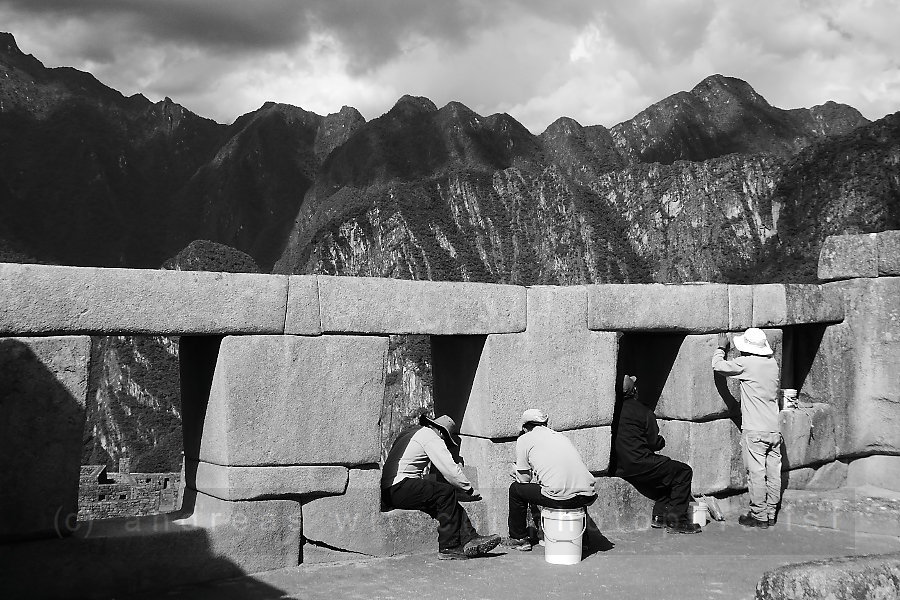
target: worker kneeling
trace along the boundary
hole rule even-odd
[[[516,444],[516,462],[514,474],[516,481],[511,484],[509,490],[509,515],[508,519],[509,537],[504,539],[503,545],[518,550],[527,551],[532,549],[532,542],[528,535],[526,520],[528,504],[559,509],[574,509],[588,506],[596,500],[595,479],[568,437],[548,427],[548,415],[539,409],[528,409],[523,413],[521,421],[521,433]]]

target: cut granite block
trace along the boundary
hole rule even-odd
[[[878,271],[878,276],[900,276],[900,230],[878,232],[877,237]]]
[[[731,398],[726,389],[720,389],[721,383],[711,370],[711,358],[717,347],[717,335],[707,334],[659,339],[643,356],[643,363],[637,373],[639,390],[650,392],[661,386],[655,410],[657,417],[664,419],[691,420],[705,420],[739,414],[739,404]],[[640,359],[636,357],[634,363],[641,363]],[[663,382],[655,380],[665,377]]]
[[[848,466],[846,485],[850,487],[871,486],[889,490],[900,491],[900,456],[873,455],[856,459],[850,462]]]
[[[826,404],[814,404],[813,406],[780,411],[780,422],[784,445],[782,456],[782,469],[786,470],[833,461],[836,456],[835,427],[832,407]]]
[[[322,552],[317,551],[323,547],[345,553],[373,556],[392,556],[400,554],[411,554],[437,550],[437,522],[421,511],[397,509],[382,511],[380,480],[381,469],[351,469],[346,494],[313,500],[303,504],[304,562],[322,561]]]
[[[617,337],[615,333],[590,331],[585,327],[586,294],[584,286],[562,287],[539,286],[528,289],[528,328],[524,333],[481,336],[436,337],[432,338],[435,410],[455,417],[464,434],[490,438],[514,437],[520,430],[519,418],[525,409],[539,406],[551,416],[551,427],[561,430],[610,425],[614,416]]]
[[[524,331],[526,324],[526,287],[484,283],[417,281],[367,277],[348,277],[318,276],[319,297],[322,330],[328,332],[399,334],[470,335],[518,332]]]
[[[878,263],[877,240],[876,234],[871,234],[828,236],[823,243],[820,252],[818,267],[818,278],[823,281],[871,277],[878,277]]]
[[[318,335],[322,333],[320,314],[317,275],[293,275],[288,278],[289,283],[284,332],[290,335]]]
[[[728,329],[731,331],[740,331],[752,326],[753,320],[753,292],[754,286],[750,285],[728,285],[729,305],[729,324]]]
[[[710,494],[732,489],[732,482],[735,424],[729,419],[720,419],[712,421],[699,423],[686,421],[659,421],[660,434],[666,439],[666,447],[659,453],[687,464],[693,469],[692,489],[695,493]]]
[[[588,327],[593,330],[630,331],[680,331],[699,333],[726,331],[730,327],[729,286],[722,284],[677,285],[667,284],[604,284],[588,286]]]
[[[255,500],[264,499],[295,498],[302,495],[332,495],[345,493],[348,481],[348,468],[341,466],[255,466],[251,467],[231,466],[222,466],[186,458],[185,470],[187,487],[223,500]]]
[[[835,288],[811,284],[763,284],[753,286],[753,326],[761,328],[800,324],[840,322],[844,317],[843,297]]]
[[[147,333],[164,335],[246,333],[283,333],[285,321],[288,279],[282,276],[256,274],[140,269],[123,269],[14,264],[0,264],[0,333],[26,334],[67,333]]]
[[[185,450],[199,446],[199,456],[187,456],[218,465],[239,466],[312,465],[354,465],[377,463],[380,457],[380,435],[379,420],[384,391],[388,338],[375,336],[328,336],[315,337],[283,336],[253,336],[225,337],[221,343],[199,444],[189,441],[187,428]]]
[[[88,391],[88,373],[91,351],[91,339],[85,336],[68,337],[0,338],[0,458],[0,510],[4,516],[0,523],[0,540],[66,536],[76,527],[78,487]]]

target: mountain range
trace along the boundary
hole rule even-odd
[[[819,248],[826,235],[900,229],[900,112],[871,122],[852,107],[836,103],[786,110],[772,106],[741,79],[715,74],[610,128],[561,117],[536,136],[508,114],[479,115],[456,101],[439,108],[427,98],[403,96],[386,114],[368,121],[353,107],[323,116],[286,104],[268,103],[226,125],[198,116],[170,99],[154,103],[138,93],[127,98],[86,73],[67,67],[49,68],[20,50],[12,34],[0,34],[0,261],[157,268],[181,255],[182,268],[211,268],[524,284],[715,281],[740,283],[814,280]],[[410,372],[392,380],[427,396],[427,360],[391,360]],[[164,353],[113,339],[101,351],[114,364],[132,364],[127,352],[163,357]],[[136,389],[122,369],[106,368],[116,375],[118,395]],[[115,439],[107,430],[96,439]]]

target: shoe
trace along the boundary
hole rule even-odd
[[[665,517],[661,515],[653,515],[651,521],[651,528],[658,529],[665,527],[666,523],[665,522]]]
[[[505,547],[511,548],[520,551],[532,551],[533,545],[528,538],[520,538],[505,537],[500,543]]]
[[[463,546],[457,546],[449,549],[439,550],[438,557],[439,560],[464,560],[470,558],[465,552]]]
[[[774,527],[776,524],[776,518],[768,518],[767,521],[768,527]]]
[[[769,528],[769,524],[768,520],[759,520],[754,517],[748,513],[744,515],[740,515],[738,519],[738,523],[743,526],[747,527],[765,529]]]
[[[666,525],[666,532],[669,533],[692,534],[703,532],[701,526],[686,519],[679,519],[674,521],[669,521]]]
[[[466,543],[463,548],[465,555],[469,558],[484,555],[501,543],[501,536],[494,534],[493,535],[483,536],[477,536]]]

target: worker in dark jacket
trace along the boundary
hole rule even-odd
[[[657,454],[665,445],[665,440],[659,433],[655,415],[649,407],[640,402],[635,377],[625,375],[622,387],[623,402],[614,441],[615,461],[615,475],[621,477],[633,485],[643,494],[655,501],[651,524],[655,529],[665,526],[668,533],[698,533],[702,529],[689,518],[688,511],[691,498],[692,469],[686,464]]]

